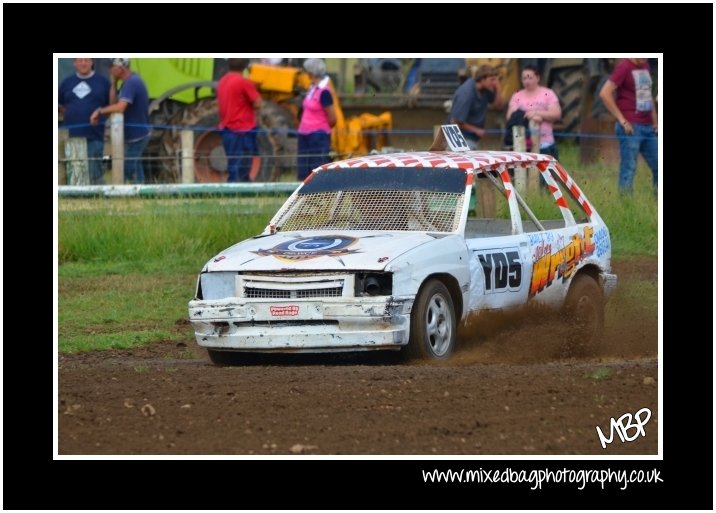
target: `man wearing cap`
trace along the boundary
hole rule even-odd
[[[450,123],[457,124],[460,128],[470,149],[474,150],[478,149],[478,140],[485,135],[484,126],[488,107],[494,109],[502,108],[503,101],[500,90],[499,73],[494,67],[483,65],[478,68],[473,77],[465,81],[455,92],[449,117]]]
[[[149,118],[148,113],[149,103],[148,92],[145,84],[141,77],[129,69],[130,61],[126,58],[113,58],[110,72],[114,83],[110,89],[110,105],[96,109],[91,116],[90,120],[93,125],[97,124],[101,117],[117,112],[124,114],[124,176],[125,182],[144,183],[144,171],[141,156],[149,141]],[[117,92],[117,84],[121,80],[122,88]]]
[[[88,125],[88,121],[93,111],[109,102],[110,83],[107,78],[95,72],[93,58],[74,58],[73,63],[76,71],[75,75],[69,76],[59,86],[59,106],[64,115],[64,124],[69,127],[69,137],[81,137],[87,139],[87,151],[90,180],[91,184],[104,184],[102,161],[104,150],[104,123],[100,123],[95,126]]]

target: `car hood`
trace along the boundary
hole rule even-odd
[[[344,270],[348,269],[371,270],[383,270],[393,259],[418,246],[435,240],[434,236],[417,232],[353,231],[334,232],[316,231],[304,231],[302,232],[288,232],[246,240],[226,249],[208,262],[203,271],[268,271],[292,269],[299,270]]]

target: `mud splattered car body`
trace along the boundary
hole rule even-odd
[[[479,151],[435,151],[375,155],[334,162],[316,169],[289,198],[260,235],[234,245],[210,260],[199,275],[195,299],[189,303],[189,314],[199,345],[207,348],[214,362],[224,362],[232,352],[263,352],[282,351],[323,352],[407,348],[407,352],[417,357],[447,358],[453,350],[460,321],[482,310],[509,310],[533,303],[570,311],[584,338],[598,337],[603,320],[604,302],[616,285],[616,276],[610,273],[611,250],[609,232],[600,215],[568,173],[552,156],[527,153]],[[532,167],[546,181],[550,203],[562,217],[556,221],[540,221],[516,191],[510,174]],[[476,184],[495,186],[497,195],[507,206],[503,218],[470,218],[470,194]]]

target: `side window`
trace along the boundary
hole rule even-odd
[[[524,202],[545,229],[558,229],[566,226],[566,222],[560,208],[555,202],[554,198],[547,188],[546,183],[540,172],[536,168],[528,169],[527,186],[527,191],[521,195]],[[534,232],[541,230],[535,223],[523,205],[519,204],[521,218],[524,232]],[[509,170],[514,177],[514,168]]]
[[[555,166],[546,168],[552,182],[557,189],[556,195],[546,183],[541,172],[539,176],[539,186],[527,191],[523,198],[545,229],[556,229],[565,227],[569,218],[569,214],[564,214],[563,209],[567,210],[578,224],[588,222],[589,216],[587,211],[577,198],[581,197],[581,190],[572,182],[564,169],[560,169]],[[524,208],[520,206],[524,232],[538,231],[537,227]],[[565,181],[569,182],[572,187],[567,187]]]
[[[550,165],[548,169],[551,177],[558,187],[562,197],[577,224],[588,222],[591,211],[589,205],[580,188],[571,178],[560,164]]]
[[[478,175],[474,180],[471,194],[469,215],[466,226],[466,238],[473,238],[486,237],[498,235],[510,235],[512,231],[512,225],[510,217],[510,208],[498,177],[498,187],[486,176]]]

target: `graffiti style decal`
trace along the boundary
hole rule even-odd
[[[483,270],[485,282],[485,294],[495,293],[509,291],[517,291],[521,288],[522,280],[522,267],[518,248],[503,248],[501,249],[482,251],[475,251],[475,255],[479,262]]]
[[[564,281],[570,278],[581,261],[595,252],[596,246],[594,242],[594,230],[590,225],[583,228],[583,234],[576,233],[568,242],[562,237],[558,237],[556,241],[549,243],[545,242],[534,247],[532,278],[528,297],[532,297],[552,284],[555,280],[560,278]]]
[[[306,260],[326,256],[335,257],[359,252],[355,250],[346,249],[358,240],[358,238],[340,235],[325,237],[302,237],[278,244],[277,246],[267,249],[260,249],[252,253],[262,256],[273,256],[278,259],[288,261]]]

